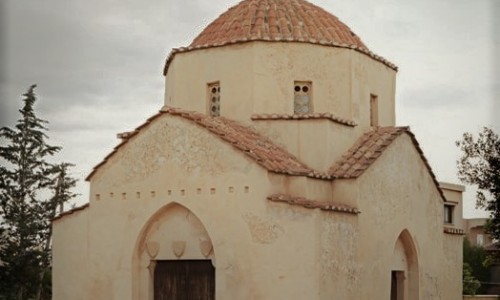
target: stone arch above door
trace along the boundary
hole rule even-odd
[[[133,259],[133,270],[132,283],[134,299],[153,299],[153,276],[155,267],[157,261],[173,260],[211,260],[215,267],[215,259],[213,245],[208,233],[201,221],[191,210],[180,204],[173,202],[161,208],[149,218],[143,227],[137,240],[136,247]]]
[[[413,237],[407,229],[404,229],[399,235],[394,245],[393,254],[391,264],[391,299],[398,300],[415,300],[419,299],[419,275],[418,252]]]

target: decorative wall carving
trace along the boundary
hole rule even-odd
[[[158,255],[159,247],[159,243],[155,241],[148,241],[146,244],[146,249],[148,254],[151,259],[153,259]]]
[[[251,213],[247,213],[242,216],[244,220],[247,224],[251,234],[253,241],[264,244],[268,244],[272,243],[277,239],[284,234],[284,228],[277,223],[270,220],[264,220],[258,216],[254,215]]]
[[[212,251],[213,247],[211,242],[207,240],[200,242],[200,250],[203,255],[203,256],[208,257]]]
[[[186,246],[186,242],[184,241],[174,241],[172,244],[172,248],[174,253],[177,258],[180,258],[184,253]]]

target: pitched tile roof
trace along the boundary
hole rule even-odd
[[[337,123],[353,127],[357,126],[357,123],[354,121],[335,116],[330,113],[310,113],[306,114],[253,114],[251,117],[252,120],[296,120],[319,119],[325,119]]]
[[[223,117],[212,117],[202,113],[174,108],[166,107],[157,114],[150,118],[142,125],[135,129],[132,133],[125,135],[121,143],[98,165],[94,169],[91,174],[87,176],[86,180],[90,180],[100,166],[104,164],[114,153],[126,143],[143,128],[147,126],[155,119],[163,114],[168,114],[181,117],[198,125],[206,129],[245,154],[247,156],[269,171],[277,173],[300,176],[307,176],[314,173],[314,171],[285,150],[273,143],[268,139],[249,128],[242,125],[235,121],[230,120]]]
[[[287,203],[291,205],[296,205],[311,209],[318,208],[324,211],[328,211],[345,213],[354,214],[359,214],[360,212],[357,208],[351,207],[346,205],[333,203],[332,202],[324,201],[311,200],[301,197],[292,196],[280,193],[274,194],[267,197],[268,200],[275,202],[280,202]]]
[[[321,8],[304,0],[245,0],[232,7],[207,26],[193,41],[188,47],[174,49],[167,58],[164,70],[165,75],[171,61],[175,53],[253,41],[278,42],[298,42],[353,49],[369,56],[385,64],[392,69],[397,70],[396,66],[385,59],[371,52],[356,34],[352,32],[350,28],[333,15]]]
[[[443,201],[446,201],[433,172],[416,139],[408,127],[378,127],[369,131],[359,138],[357,142],[326,172],[320,172],[309,167],[284,149],[276,145],[271,141],[248,127],[242,125],[235,121],[222,117],[212,117],[202,113],[169,107],[165,107],[133,131],[120,135],[122,141],[93,170],[86,178],[88,182],[98,169],[124,145],[133,137],[157,118],[164,114],[168,114],[181,117],[206,129],[245,154],[270,172],[295,176],[305,176],[325,180],[356,178],[360,176],[382,153],[397,137],[404,133],[408,134],[427,168]]]
[[[408,130],[406,127],[380,127],[366,133],[358,139],[354,145],[330,168],[329,173],[337,178],[355,178],[361,175],[382,153],[400,134]]]
[[[408,127],[394,127],[377,127],[372,129],[359,138],[355,143],[338,161],[333,164],[328,173],[331,177],[343,179],[356,178],[360,176],[383,152],[397,137],[404,133],[408,134],[429,172],[439,193],[444,201],[446,200],[437,180],[415,137]]]

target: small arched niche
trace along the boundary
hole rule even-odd
[[[180,296],[164,295],[158,297],[159,293],[167,294],[171,292],[181,293],[183,288],[177,287],[170,289],[169,285],[196,277],[201,281],[202,289],[207,289],[215,291],[215,257],[212,242],[205,227],[197,216],[190,210],[184,206],[177,203],[171,203],[154,213],[145,224],[137,241],[133,261],[133,274],[132,283],[134,299],[162,299],[167,296],[176,298]],[[195,272],[197,276],[192,276],[189,272]],[[187,294],[193,290],[186,290]],[[191,284],[186,283],[186,288]]]
[[[408,230],[404,229],[400,234],[395,243],[393,253],[391,265],[391,281],[390,300],[415,300],[419,299],[419,279],[418,256],[414,241]]]

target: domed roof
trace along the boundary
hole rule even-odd
[[[341,22],[338,18],[321,8],[304,0],[244,0],[232,7],[207,26],[193,41],[188,47],[174,48],[167,58],[163,72],[165,76],[172,60],[177,53],[254,41],[279,42],[300,42],[335,47],[348,48],[365,54],[397,71],[397,66],[370,51],[356,34],[352,32],[348,26]]]
[[[352,46],[363,49],[368,50],[359,37],[351,31],[349,27],[342,23],[338,18],[321,8],[303,0],[245,0],[232,7],[207,26],[191,43],[190,47],[202,47],[222,45],[237,42],[256,40],[277,41],[291,41],[327,44],[333,44],[343,46]]]

